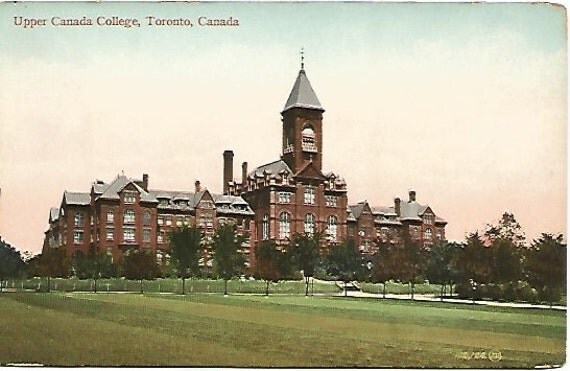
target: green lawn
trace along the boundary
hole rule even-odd
[[[111,365],[248,366],[267,367],[271,366],[450,367],[463,368],[508,367],[512,368],[562,364],[565,358],[566,313],[561,311],[512,309],[441,303],[428,303],[334,297],[272,296],[200,294],[189,295],[155,294],[141,295],[130,293],[119,294],[61,293],[42,294],[30,293],[0,293],[0,365],[11,363],[39,363],[49,365]],[[500,353],[501,359],[493,358],[497,363],[488,359],[491,352],[495,356]]]

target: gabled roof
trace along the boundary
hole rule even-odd
[[[312,161],[310,161],[294,175],[297,178],[306,178],[322,180],[327,180],[327,179],[324,175],[315,165]]]
[[[120,199],[119,193],[126,187],[131,184],[136,190],[140,195],[141,201],[152,202],[158,202],[155,196],[144,190],[143,188],[136,184],[134,180],[130,179],[123,175],[119,175],[114,181],[104,187],[99,187],[99,184],[94,184],[94,190],[97,185],[97,190],[104,190],[98,198],[103,199]]]
[[[74,192],[64,191],[64,195],[63,198],[66,205],[90,205],[91,199],[90,195],[89,193],[81,192]]]
[[[286,171],[290,174],[292,174],[291,170],[286,163],[282,160],[278,160],[258,167],[248,174],[248,176],[255,176],[262,177],[264,176],[264,172],[276,175]]]
[[[304,69],[300,69],[299,73],[282,112],[286,111],[293,108],[302,108],[319,110],[325,112],[313,89],[305,73]]]
[[[365,207],[366,203],[365,202],[361,202],[355,205],[349,205],[349,207],[352,213],[353,217],[354,217],[357,219],[360,217]]]

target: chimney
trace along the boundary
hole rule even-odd
[[[146,191],[148,192],[148,187],[149,175],[145,173],[143,173],[143,177],[142,188]]]
[[[195,182],[195,193],[197,193],[201,191],[201,187],[200,182],[201,181],[197,180]]]
[[[247,174],[248,164],[247,162],[243,162],[242,165],[242,192],[245,192],[245,190],[247,186]]]
[[[225,150],[223,154],[223,194],[229,194],[229,182],[233,180],[233,160],[234,154],[232,150]]]
[[[409,202],[415,202],[416,200],[416,191],[414,190],[410,190],[409,193]]]
[[[401,207],[400,209],[401,199],[398,197],[397,197],[394,199],[395,211],[398,217],[400,217],[401,213]]]

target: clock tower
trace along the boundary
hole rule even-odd
[[[322,151],[323,147],[322,138],[322,115],[324,110],[313,89],[308,79],[302,62],[299,73],[283,110],[281,113],[283,126],[283,146],[282,159],[295,174],[312,161],[318,170],[322,172]]]

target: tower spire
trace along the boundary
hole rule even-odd
[[[300,55],[301,53],[301,70],[304,70],[304,49],[302,46],[301,50]]]

